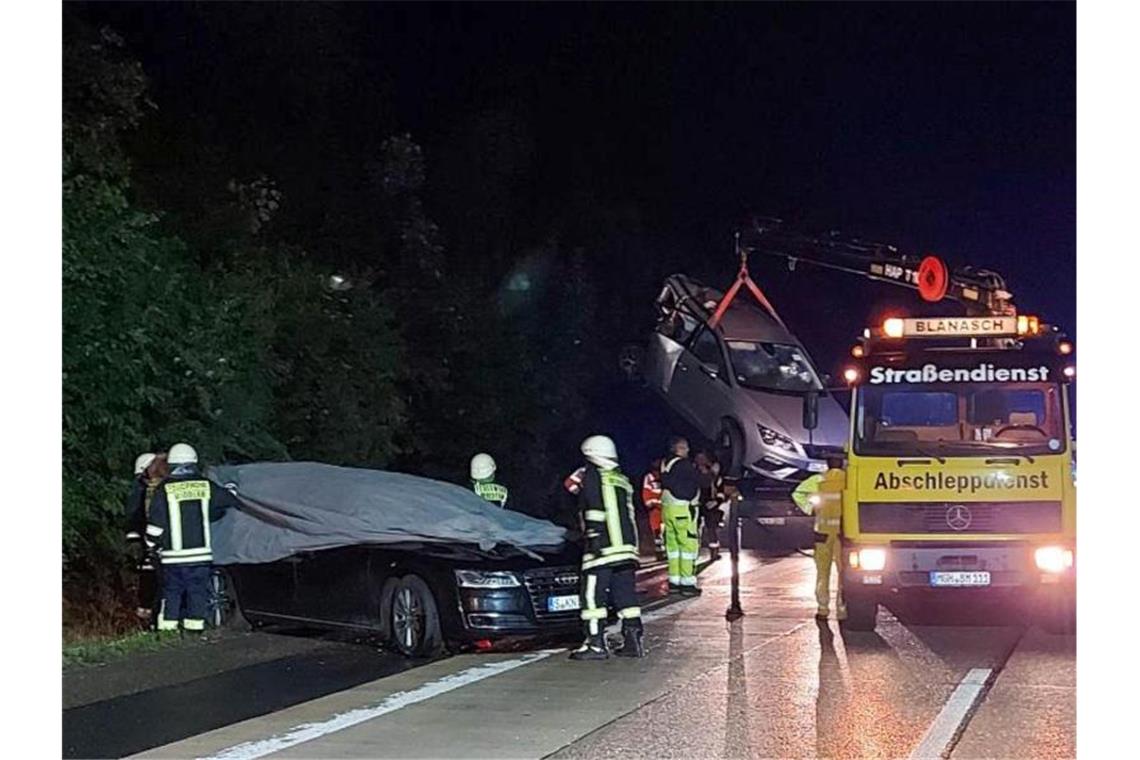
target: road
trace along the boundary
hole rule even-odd
[[[882,611],[874,633],[843,632],[834,622],[820,627],[813,619],[813,566],[804,556],[770,559],[745,556],[742,565],[744,619],[727,624],[728,563],[716,563],[702,577],[706,593],[699,599],[647,608],[647,659],[573,664],[561,649],[460,655],[402,670],[362,645],[320,643],[329,651],[287,657],[325,658],[334,665],[283,671],[273,660],[206,678],[194,702],[181,702],[182,712],[210,711],[210,689],[226,705],[261,701],[257,709],[234,712],[231,720],[141,753],[156,758],[217,757],[249,759],[260,757],[541,757],[574,758],[633,757],[901,757],[914,756],[1063,758],[1075,756],[1075,637],[1047,635],[1017,615],[986,611],[983,625],[958,625],[966,611],[950,611],[951,620],[913,621]],[[323,684],[308,700],[296,701],[297,694]],[[266,694],[277,694],[279,705],[265,701]]]

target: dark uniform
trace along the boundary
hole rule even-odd
[[[635,578],[639,554],[636,521],[633,504],[633,488],[626,476],[617,469],[602,470],[590,463],[585,469],[580,490],[580,507],[585,529],[585,544],[582,562],[582,584],[581,617],[584,623],[586,642],[570,656],[575,659],[600,659],[607,656],[604,631],[609,605],[614,606],[621,621],[625,644],[616,653],[623,656],[640,656],[642,631],[641,612],[636,598]]]
[[[210,570],[212,561],[211,523],[218,520],[226,509],[237,506],[237,499],[227,490],[216,486],[200,475],[196,466],[181,466],[158,487],[151,505],[147,530],[148,541],[156,543],[161,549],[162,583],[162,602],[157,624],[158,630],[176,630],[180,619],[186,631],[204,631],[208,603]]]
[[[149,508],[160,480],[148,478],[144,472],[135,478],[126,502],[127,528],[126,538],[129,543],[136,544],[141,548],[137,566],[139,574],[137,606],[140,616],[151,616],[153,625],[152,610],[156,609],[158,590],[157,570],[153,555],[147,548],[143,538],[147,527]]]
[[[720,547],[719,538],[719,531],[722,515],[721,506],[727,499],[724,480],[717,470],[711,469],[701,473],[702,482],[700,492],[701,516],[701,543],[709,548],[712,561],[718,560]]]

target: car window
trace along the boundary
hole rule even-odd
[[[737,382],[743,386],[760,390],[770,390],[797,393],[823,389],[805,353],[798,346],[763,342],[729,340],[727,343]]]
[[[703,329],[690,348],[693,354],[704,364],[715,367],[719,371],[723,369],[722,356],[718,342],[714,334],[709,329]]]
[[[686,343],[699,325],[695,319],[679,311],[672,311],[661,318],[658,322],[656,328],[657,332],[681,344]]]

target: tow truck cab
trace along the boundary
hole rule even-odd
[[[878,330],[865,332],[844,375],[852,389],[851,419],[842,520],[842,574],[851,628],[873,629],[878,603],[903,598],[932,601],[1004,593],[1028,602],[1048,628],[1070,630],[1075,623],[1075,564],[1076,504],[1068,388],[1075,375],[1073,345],[1062,333],[1029,316],[890,319]]]

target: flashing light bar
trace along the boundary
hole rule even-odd
[[[955,317],[887,318],[882,325],[882,334],[888,338],[1007,337],[1035,335],[1040,334],[1042,325],[1036,316],[1019,315],[1015,316]]]

